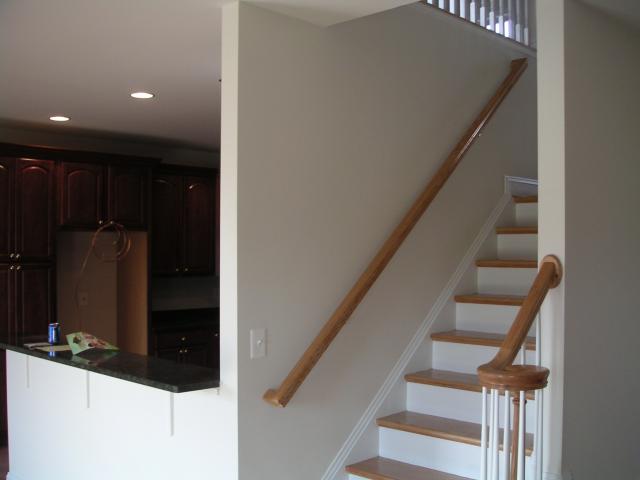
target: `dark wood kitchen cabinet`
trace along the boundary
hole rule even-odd
[[[115,221],[131,229],[143,230],[147,228],[147,209],[149,168],[141,166],[113,165],[104,165],[99,163],[61,162],[59,169],[59,224],[67,228],[92,230],[109,221]]]
[[[202,366],[210,368],[217,368],[219,363],[219,343],[218,332],[213,328],[200,328],[190,329],[177,326],[173,329],[164,331],[156,331],[154,334],[155,355],[159,358],[161,358],[182,363]]]
[[[13,248],[14,242],[14,208],[13,204],[14,200],[13,190],[14,188],[14,175],[15,159],[0,157],[0,262],[4,262],[9,260],[9,256],[14,252]]]
[[[54,322],[55,290],[55,270],[52,264],[25,264],[14,265],[13,275],[14,289],[16,301],[14,306],[15,324],[14,328],[17,336],[25,341],[31,341],[42,340],[46,335],[48,324]]]
[[[192,168],[187,174],[160,172],[154,175],[152,193],[153,210],[152,223],[153,238],[152,243],[152,272],[156,275],[210,275],[216,273],[216,172],[212,170],[198,169],[196,175]]]

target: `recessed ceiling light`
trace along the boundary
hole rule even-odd
[[[151,93],[147,92],[134,92],[130,94],[130,96],[136,99],[149,99],[154,98],[155,95]]]
[[[51,116],[50,119],[51,121],[58,122],[66,122],[70,120],[70,118],[69,117],[57,115],[58,116]]]

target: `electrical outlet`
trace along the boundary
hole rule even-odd
[[[89,305],[89,297],[88,292],[78,292],[78,306],[83,307],[85,307]]]
[[[262,358],[266,356],[266,329],[251,329],[250,332],[250,341],[251,345],[250,352],[250,358],[255,359]]]

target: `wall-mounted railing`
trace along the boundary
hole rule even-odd
[[[525,480],[526,464],[526,450],[531,448],[535,466],[535,480],[542,480],[542,396],[550,371],[541,366],[541,328],[539,310],[549,290],[558,286],[562,278],[562,265],[556,256],[548,255],[543,260],[536,278],[515,319],[500,349],[492,361],[479,367],[478,374],[482,387],[481,480]],[[526,445],[526,408],[528,392],[534,392],[537,411],[533,445]],[[536,352],[535,365],[528,365],[526,359],[526,338],[536,322]],[[503,420],[502,432],[500,432],[500,396],[504,397],[502,412]],[[511,399],[513,399],[513,430],[511,426]],[[520,352],[522,362],[517,365],[513,363]],[[502,461],[500,461],[500,450],[502,450]]]
[[[263,395],[264,400],[275,406],[282,407],[286,406],[370,289],[445,184],[490,119],[527,68],[527,59],[523,58],[511,61],[510,71],[497,90],[431,179],[426,188],[416,200],[356,282],[332,315],[278,388],[269,390]]]
[[[433,6],[468,21],[502,36],[513,40],[527,46],[535,46],[535,0],[423,0],[423,3]]]

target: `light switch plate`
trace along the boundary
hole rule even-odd
[[[251,345],[250,350],[250,358],[255,359],[262,358],[266,356],[266,329],[251,329],[250,332],[250,341]]]

